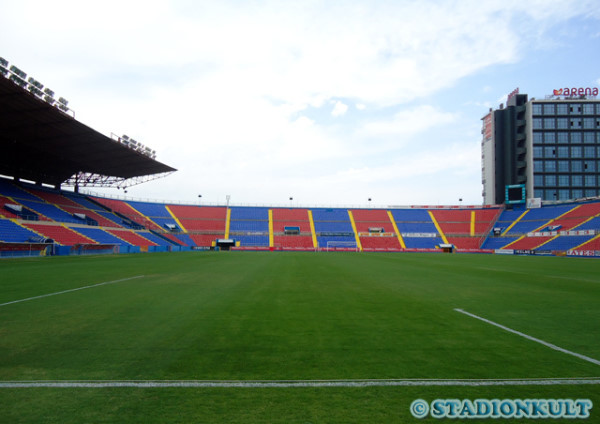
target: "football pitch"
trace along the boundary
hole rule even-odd
[[[440,421],[430,416],[418,420],[409,409],[414,400],[459,399],[590,399],[594,405],[586,422],[600,422],[600,261],[594,259],[453,254],[237,252],[190,252],[128,255],[0,260],[0,423],[395,423]]]

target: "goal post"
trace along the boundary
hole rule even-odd
[[[326,248],[326,252],[333,251],[359,251],[356,241],[327,241]]]

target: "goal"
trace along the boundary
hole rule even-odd
[[[350,241],[328,241],[326,246],[326,250],[327,252],[332,251],[357,251],[359,250],[356,242]]]

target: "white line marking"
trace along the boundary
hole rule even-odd
[[[590,357],[574,352],[568,350],[534,337],[530,336],[526,334],[497,323],[487,319],[468,312],[461,309],[455,308],[454,310],[461,313],[482,321],[495,326],[504,330],[520,336],[543,345],[552,349],[558,351],[574,356],[597,365],[600,365],[600,361]]]
[[[502,380],[440,379],[422,379],[352,380],[249,380],[245,381],[225,380],[101,380],[27,381],[0,381],[0,389],[25,388],[115,388],[119,387],[128,388],[307,388],[317,388],[340,387],[344,388],[361,387],[426,386],[544,386],[567,385],[600,385],[600,378],[592,378],[552,379],[506,379]]]
[[[105,285],[112,284],[144,277],[144,275],[140,275],[138,276],[100,283],[72,289],[41,295],[12,301],[0,304],[0,307],[12,304],[33,300],[62,294],[76,291]]]

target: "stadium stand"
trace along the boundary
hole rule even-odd
[[[139,227],[160,230],[162,229],[149,219],[145,217],[128,204],[127,202],[119,200],[95,197],[91,197],[92,200],[104,206],[109,211],[121,217],[121,225],[131,228],[135,228],[137,226],[131,224],[134,223]]]
[[[157,246],[158,244],[153,242],[141,235],[137,233],[132,230],[122,229],[108,229],[107,231],[111,234],[115,236],[124,241],[128,242],[129,244],[146,248],[150,246]]]
[[[275,247],[283,249],[302,250],[311,250],[315,248],[308,209],[300,208],[274,208],[271,210],[272,216],[273,242]],[[294,228],[298,228],[298,234],[292,234],[288,231]],[[288,230],[286,235],[286,227]]]
[[[18,205],[17,203],[6,197],[2,196],[0,196],[0,217],[11,218],[19,218],[19,215],[15,214],[13,210],[9,209],[6,205]]]
[[[0,241],[4,242],[23,243],[30,241],[39,241],[40,235],[26,228],[15,223],[8,219],[0,219]]]
[[[46,238],[49,238],[62,245],[69,246],[83,244],[95,244],[97,242],[67,227],[64,224],[52,223],[39,224],[29,223],[22,224],[29,229]]]
[[[79,227],[74,229],[85,236],[101,244],[112,244],[119,245],[123,244],[132,245],[124,240],[117,237],[101,228],[87,227]]]
[[[63,246],[88,245],[115,245],[135,247],[143,251],[168,250],[175,248],[207,248],[215,246],[217,239],[230,238],[241,248],[300,250],[326,249],[330,246],[342,245],[344,250],[354,250],[358,244],[365,251],[439,250],[441,244],[447,242],[454,245],[458,251],[492,251],[498,249],[508,249],[520,252],[566,252],[574,250],[598,250],[600,229],[600,201],[552,205],[534,209],[468,208],[436,208],[378,209],[230,207],[178,205],[88,197],[76,193],[46,189],[22,183],[18,186],[3,179],[0,186],[0,243],[33,243],[50,239]],[[15,205],[22,208],[20,213],[5,205]],[[290,233],[293,226],[299,233]]]

